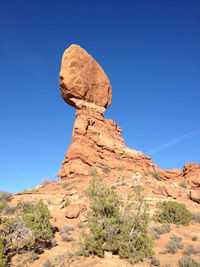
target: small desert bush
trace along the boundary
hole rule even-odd
[[[154,257],[154,258],[151,259],[151,266],[160,266],[160,260]]]
[[[65,224],[64,224],[60,230],[60,234],[67,233],[68,234],[72,231],[74,230],[74,226],[69,225]]]
[[[148,176],[150,174],[146,171],[142,174],[144,174],[144,176]]]
[[[43,264],[43,267],[54,267],[54,265],[50,260],[46,260]]]
[[[183,249],[183,244],[180,242],[182,242],[182,238],[174,235],[170,237],[170,241],[167,243],[165,252],[164,254],[166,253],[175,254],[177,253],[179,249]]]
[[[64,203],[64,205],[65,207],[70,205],[71,201],[67,198]]]
[[[8,205],[4,207],[4,213],[7,215],[12,214],[19,208],[16,206],[8,206]]]
[[[152,236],[153,234],[154,239],[159,240],[161,238],[159,234],[156,233],[158,232],[153,231]]]
[[[86,226],[86,224],[85,223],[80,221],[80,222],[77,223],[77,227],[80,228],[85,228]]]
[[[166,234],[164,233],[169,233],[171,231],[171,227],[170,224],[163,224],[161,227],[157,226],[153,227],[153,231],[154,231],[159,235]]]
[[[74,239],[70,234],[70,232],[74,230],[74,227],[69,225],[65,225],[67,224],[63,225],[63,226],[60,231],[60,233],[62,241],[69,242],[73,241]]]
[[[55,257],[54,260],[55,264],[60,266],[69,266],[73,262],[75,254],[74,256],[74,253],[68,250],[66,251],[62,254]],[[67,264],[69,265],[66,265]]]
[[[200,251],[195,249],[193,245],[188,245],[188,246],[183,253],[184,254],[190,256],[192,254],[196,255],[196,253],[197,255]]]
[[[4,212],[2,211],[6,212],[5,211],[9,213],[9,209],[10,207],[8,206],[8,202],[10,202],[12,196],[13,195],[5,191],[0,191],[0,213]]]
[[[106,174],[110,172],[110,171],[109,167],[105,166],[102,168],[103,173]]]
[[[8,192],[4,191],[0,191],[0,203],[2,201],[9,202],[11,200],[12,194]]]
[[[17,204],[17,207],[21,209],[24,214],[33,213],[34,211],[34,207],[35,207],[34,203],[30,202],[19,201]]]
[[[8,260],[4,250],[6,243],[6,242],[5,238],[4,238],[0,236],[0,267],[3,267],[7,266],[7,260]]]
[[[185,181],[181,181],[179,185],[181,186],[179,187],[186,188],[187,188],[187,182]]]
[[[36,261],[34,260],[38,259],[38,254],[33,251],[31,253],[30,251],[29,258],[30,261]]]
[[[58,243],[57,242],[55,238],[51,238],[51,246],[53,247],[57,246]]]
[[[66,190],[71,190],[73,187],[71,182],[65,182],[61,184],[61,187],[65,189]]]
[[[191,256],[185,256],[185,257],[179,260],[178,262],[178,266],[181,267],[200,267],[200,263]]]
[[[134,189],[135,193],[142,193],[140,192],[144,191],[144,187],[141,185],[137,185],[137,187],[136,185]]]
[[[158,203],[158,212],[157,216],[154,216],[154,219],[159,222],[163,223],[167,222],[169,223],[173,223],[179,225],[189,225],[191,219],[191,215],[190,211],[186,208],[185,204],[176,202],[174,201],[165,201]]]
[[[195,234],[192,238],[192,241],[197,241],[198,239],[198,238]]]
[[[44,185],[44,186],[50,183],[50,181],[49,177],[44,177],[42,180],[42,185]]]
[[[3,217],[1,221],[1,232],[4,237],[4,246],[0,245],[0,254],[4,253],[5,254],[10,252],[13,255],[22,249],[33,248],[38,245],[39,240],[50,240],[53,235],[52,227],[49,221],[51,217],[47,207],[43,203],[41,199],[40,201],[33,206],[34,207],[30,209],[30,213],[26,208],[24,213],[24,210],[21,205],[21,212],[18,216],[8,217]],[[6,245],[6,252],[4,248]],[[20,210],[20,203],[19,208]]]
[[[191,216],[192,220],[197,223],[200,223],[200,213],[192,213]]]
[[[157,172],[152,172],[152,175],[156,180],[161,181],[162,180],[162,176]]]
[[[74,240],[73,236],[71,236],[67,234],[66,235],[65,233],[61,235],[62,241],[69,242],[74,241]]]
[[[105,252],[108,251],[118,255],[122,258],[128,259],[132,264],[142,260],[145,258],[153,255],[152,247],[153,245],[152,238],[148,233],[148,225],[149,219],[144,199],[140,192],[136,195],[137,207],[134,213],[131,209],[131,205],[127,204],[119,198],[115,191],[107,187],[103,186],[101,177],[96,175],[90,180],[90,185],[86,192],[91,202],[91,210],[88,214],[88,221],[87,225],[91,232],[91,235],[83,231],[79,244],[79,255],[88,256],[94,254],[103,257]]]
[[[123,171],[123,167],[122,166],[118,166],[120,167],[117,167],[117,171]]]

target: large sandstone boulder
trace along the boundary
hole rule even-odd
[[[81,204],[77,203],[79,204],[73,203],[75,204],[72,204],[66,207],[65,212],[65,217],[69,219],[73,219],[78,217],[80,214],[86,210],[86,206],[83,204]]]
[[[103,70],[100,66],[84,49],[77,45],[72,44],[68,49],[66,49],[63,55],[60,74],[59,79],[61,93],[64,100],[70,105],[75,106],[75,104],[71,98],[79,99],[83,100],[87,102],[93,103],[99,106],[107,108],[109,107],[111,103],[112,91],[110,83],[108,78]]]

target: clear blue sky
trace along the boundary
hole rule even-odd
[[[0,0],[0,81],[1,95],[0,116],[1,120],[0,141],[0,189],[12,192],[19,191],[41,184],[41,180],[45,176],[52,178],[61,167],[61,163],[70,144],[73,125],[75,117],[75,109],[65,103],[61,97],[58,84],[58,79],[62,55],[65,49],[73,43],[78,44],[87,50],[101,65],[110,79],[113,90],[112,104],[106,112],[105,117],[114,119],[123,130],[122,135],[127,146],[148,153],[161,145],[173,141],[151,154],[153,161],[162,168],[182,168],[184,164],[191,161],[200,163],[200,122],[200,0],[195,0],[134,0],[124,1],[108,0],[81,0],[71,1],[29,0]]]

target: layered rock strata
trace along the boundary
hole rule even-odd
[[[78,175],[90,175],[92,171],[96,168],[99,173],[104,167],[110,170],[114,170],[119,167],[124,170],[129,171],[137,170],[142,172],[153,173],[157,172],[161,175],[163,179],[180,178],[189,177],[192,171],[193,177],[190,182],[199,187],[199,177],[200,165],[191,163],[188,163],[183,170],[178,169],[174,169],[166,171],[157,167],[153,162],[150,157],[143,155],[143,153],[129,148],[125,146],[123,138],[121,137],[122,129],[112,120],[104,118],[105,109],[109,107],[111,103],[112,93],[112,89],[108,78],[103,70],[97,62],[83,49],[77,45],[72,45],[66,50],[63,55],[59,80],[60,88],[62,96],[66,103],[76,108],[76,117],[72,135],[72,139],[71,144],[65,156],[62,167],[58,174],[60,178],[69,178]]]
[[[74,102],[77,108],[76,113],[76,118],[73,131],[71,144],[66,154],[63,162],[63,166],[59,173],[60,178],[70,177],[76,174],[89,175],[91,171],[95,168],[99,169],[104,168],[115,169],[119,167],[128,170],[132,170],[138,167],[145,169],[149,168],[153,169],[153,163],[150,158],[135,150],[129,148],[125,146],[123,138],[121,137],[122,129],[112,120],[104,119],[104,108],[81,100],[77,100],[73,99],[72,101]]]

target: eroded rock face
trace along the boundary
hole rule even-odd
[[[189,163],[188,163],[184,165],[183,172],[183,176],[190,184],[191,185],[195,187],[199,187],[200,190],[200,165],[196,163],[191,163],[193,162]]]
[[[123,138],[121,137],[122,129],[112,120],[104,119],[104,113],[111,103],[112,91],[110,83],[108,78],[98,63],[83,49],[77,45],[71,45],[63,54],[60,76],[60,88],[63,99],[70,105],[76,108],[76,118],[73,131],[71,144],[65,156],[62,167],[58,174],[60,178],[69,178],[78,175],[83,175],[88,176],[96,168],[98,173],[105,167],[111,170],[115,170],[119,167],[127,171],[139,170],[142,173],[152,174],[159,173],[163,180],[183,178],[196,187],[200,187],[200,165],[193,163],[189,163],[184,166],[184,170],[177,169],[165,170],[159,168],[152,162],[150,157],[143,155],[143,153],[129,148],[125,146]],[[174,195],[171,188],[166,191],[162,188],[158,191],[169,196]]]
[[[80,99],[90,103],[93,103],[99,106],[107,108],[110,106],[111,102],[112,93],[112,89],[108,78],[98,63],[83,49],[77,45],[72,45],[67,49],[66,49],[63,55],[60,74],[59,79],[61,93],[64,100],[69,104],[75,107],[75,104],[71,98]]]
[[[149,169],[153,170],[152,164],[153,164],[149,157],[143,155],[143,153],[126,147],[123,138],[121,137],[122,129],[112,120],[105,119],[103,113],[104,109],[94,105],[78,100],[73,99],[77,106],[75,123],[74,125],[71,144],[66,154],[63,162],[63,166],[59,173],[60,178],[70,177],[76,174],[89,175],[94,168],[101,169],[105,166],[112,170],[118,168],[120,165],[123,169],[132,170],[138,166],[145,169],[148,167]]]
[[[60,178],[64,178],[79,174],[84,175],[89,175],[94,168],[100,169],[106,166],[107,168],[114,169],[120,166],[128,170],[132,170],[137,166],[145,169],[149,168],[153,171],[153,163],[150,158],[135,150],[129,148],[125,146],[123,138],[121,137],[122,129],[112,120],[108,120],[104,118],[104,113],[111,103],[112,90],[109,80],[103,70],[95,60],[83,49],[79,46],[75,45],[71,45],[64,53],[62,61],[60,76],[60,87],[61,93],[65,101],[70,105],[76,107],[76,118],[73,130],[71,145],[66,154],[63,162],[63,166],[59,173]]]

